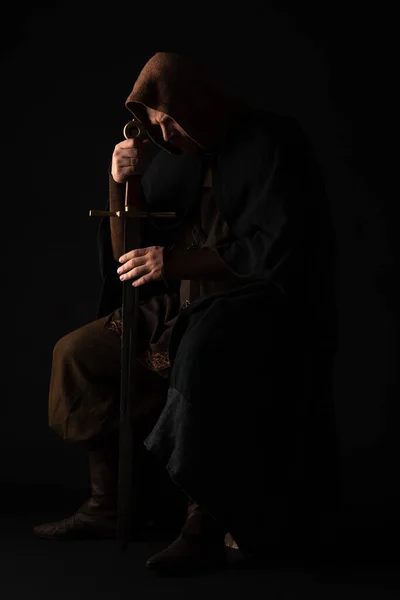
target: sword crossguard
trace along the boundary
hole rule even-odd
[[[139,211],[135,211],[132,207],[126,206],[124,211],[89,210],[89,217],[102,217],[106,216],[124,218],[128,217],[135,218],[146,218],[150,217],[157,218],[176,218],[176,212],[165,212],[161,211],[155,212]]]

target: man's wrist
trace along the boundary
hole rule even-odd
[[[173,246],[164,248],[163,253],[163,269],[165,278],[171,280],[195,280],[203,279],[216,280],[225,279],[233,275],[214,249],[208,247],[204,248],[191,248],[189,249],[177,248]]]

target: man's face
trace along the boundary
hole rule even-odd
[[[181,150],[185,154],[197,154],[201,152],[201,147],[192,140],[178,124],[173,119],[163,112],[154,110],[150,108],[146,108],[146,111],[148,118],[152,125],[160,127],[164,141]]]

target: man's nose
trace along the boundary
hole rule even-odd
[[[161,124],[161,128],[162,132],[163,140],[167,142],[169,139],[170,135],[165,126],[166,125]]]
[[[161,126],[163,138],[165,142],[167,142],[171,140],[174,136],[174,132],[166,128],[165,125],[162,124]]]

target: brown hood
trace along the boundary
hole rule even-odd
[[[201,67],[198,63],[191,58],[173,53],[157,52],[144,66],[125,104],[134,116],[142,122],[155,142],[172,153],[178,154],[179,152],[163,141],[159,127],[150,125],[143,107],[148,107],[165,113],[177,122],[187,134],[193,140],[207,151],[211,151],[221,141],[231,122],[234,117],[244,111],[246,107],[241,101],[226,94],[212,78]]]

